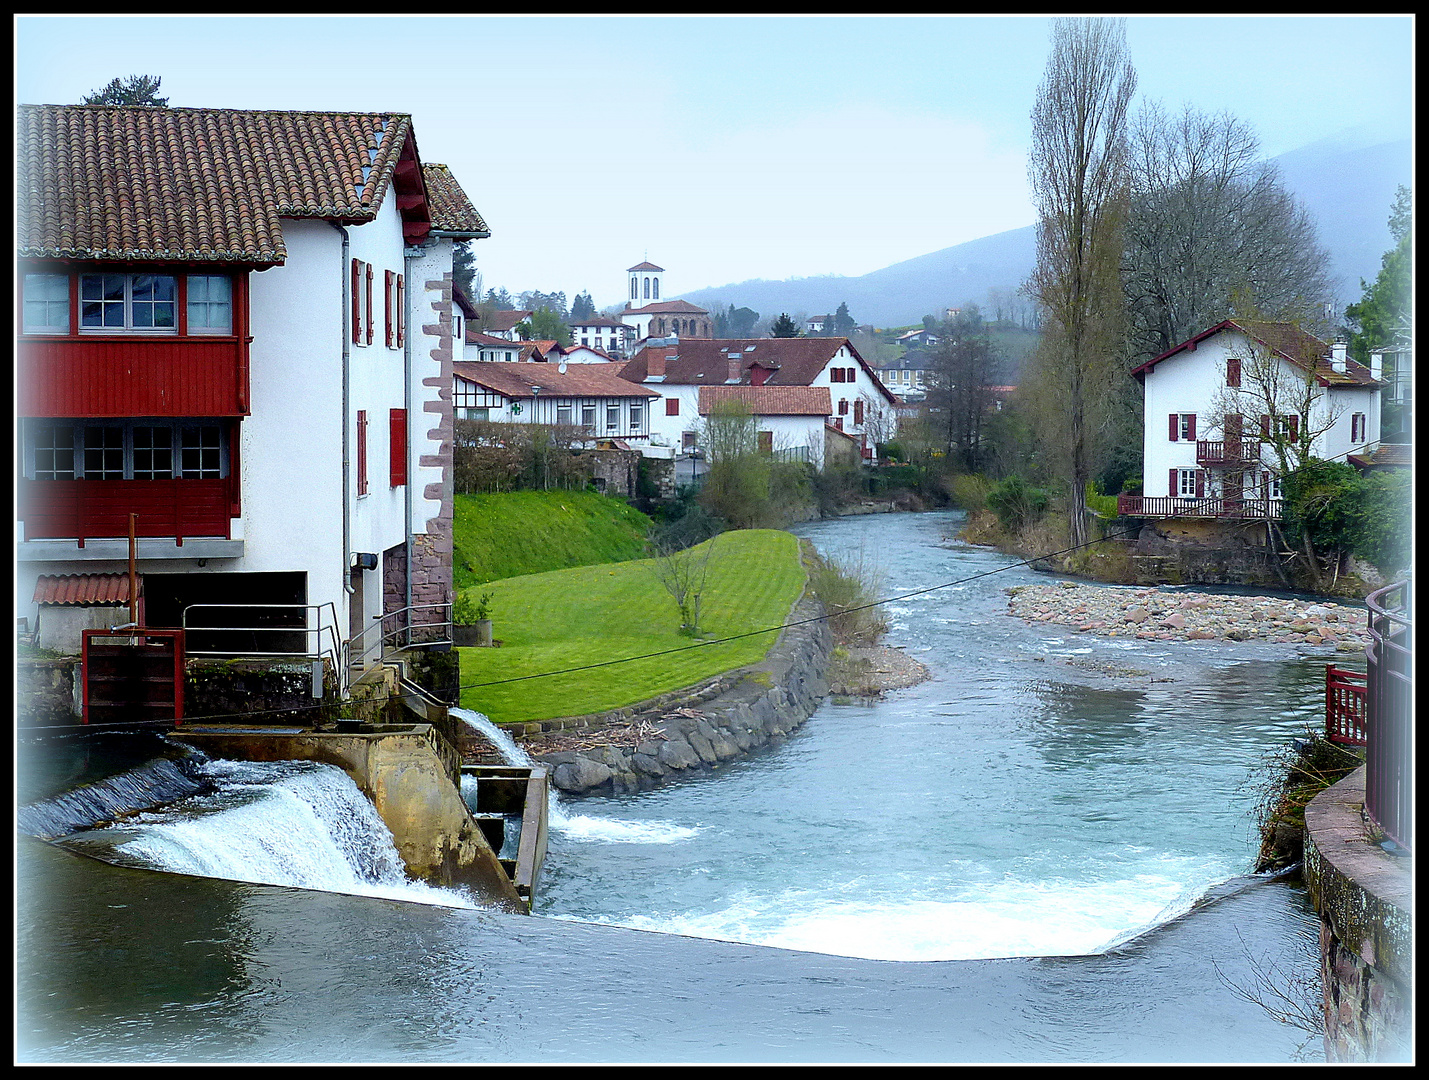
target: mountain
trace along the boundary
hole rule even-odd
[[[976,303],[986,308],[989,289],[1017,291],[1030,273],[1035,259],[1035,226],[1027,226],[933,252],[857,277],[830,276],[773,281],[762,279],[693,291],[680,297],[711,310],[731,304],[750,307],[767,317],[781,312],[815,314],[832,312],[844,301],[857,321],[884,327],[915,324],[947,307]],[[1275,158],[1283,182],[1307,206],[1319,224],[1321,242],[1329,251],[1341,305],[1361,298],[1360,279],[1371,281],[1379,271],[1381,256],[1391,245],[1387,222],[1397,185],[1411,183],[1412,149],[1409,139],[1386,138],[1385,132],[1355,128]]]

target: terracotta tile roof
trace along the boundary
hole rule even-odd
[[[519,351],[520,347],[528,343],[493,336],[476,330],[468,325],[465,337],[467,343],[485,347],[506,348]]]
[[[1362,469],[1380,467],[1412,467],[1413,459],[1412,443],[1381,443],[1375,450],[1366,454],[1350,455],[1346,458],[1350,464]]]
[[[744,402],[752,414],[758,416],[815,416],[826,417],[832,415],[831,393],[828,387],[789,386],[765,386],[703,386],[699,387],[698,406],[700,415],[708,415],[715,406],[723,402],[735,400]]]
[[[627,327],[622,321],[605,315],[595,315],[581,319],[572,319],[569,324],[573,327],[612,327],[616,328]]]
[[[487,225],[446,165],[423,163],[422,170],[427,190],[433,229],[445,233],[455,233],[470,237],[488,237],[490,233]]]
[[[486,324],[486,328],[489,332],[498,333],[512,330],[520,322],[531,317],[534,312],[527,310],[520,311],[504,310],[497,310],[492,313]]]
[[[665,384],[688,385],[725,385],[729,377],[729,358],[732,352],[737,358],[742,381],[748,382],[749,369],[756,364],[772,371],[764,386],[808,386],[825,371],[841,347],[847,347],[858,365],[864,369],[892,403],[894,398],[846,338],[804,338],[708,339],[680,339],[675,346],[646,346],[623,368],[622,377],[639,384],[647,377],[647,357],[652,350],[658,348],[675,355],[666,362]]]
[[[286,261],[281,218],[318,218],[356,224],[374,219],[400,168],[407,170],[401,183],[418,186],[411,118],[404,114],[38,105],[20,105],[17,126],[18,185],[17,232],[20,256],[86,259],[220,261],[273,265]]]
[[[534,388],[539,387],[540,397],[659,398],[658,392],[633,385],[618,376],[622,364],[571,364],[563,374],[557,364],[516,364],[497,362],[456,361],[451,365],[455,374],[492,390],[508,398],[525,399],[535,397]]]
[[[1144,363],[1131,372],[1140,379],[1157,364],[1185,350],[1192,350],[1202,342],[1226,330],[1238,330],[1270,350],[1282,359],[1314,374],[1323,385],[1375,387],[1381,385],[1367,368],[1352,360],[1346,360],[1346,371],[1335,371],[1331,363],[1332,346],[1290,323],[1226,320]]]
[[[128,605],[130,598],[128,574],[80,574],[76,575],[42,575],[38,578],[32,601],[37,604],[86,606],[109,605]]]
[[[650,313],[655,314],[710,314],[707,310],[682,300],[673,300],[671,301],[662,301],[636,308],[625,308],[626,312],[632,314]]]
[[[663,268],[647,261],[642,262],[629,268],[627,272],[644,271],[663,271]]]

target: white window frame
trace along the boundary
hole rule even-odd
[[[168,431],[168,469],[158,471],[169,473],[156,479],[222,479],[229,476],[230,454],[228,435],[224,423],[194,419],[176,420],[120,420],[93,419],[67,422],[30,421],[26,424],[23,466],[25,478],[39,480],[67,479],[144,480],[157,478],[138,474],[136,459],[147,447],[137,446],[136,431],[157,429]],[[62,429],[70,431],[70,446],[59,448],[71,454],[70,469],[38,468],[39,454],[56,448],[40,445],[40,433]],[[118,470],[100,465],[99,469],[89,470],[89,451],[97,451],[101,454],[119,452],[122,456],[122,468]],[[119,446],[87,446],[89,429],[120,432]],[[185,467],[185,451],[198,451],[200,460],[196,467]],[[213,464],[205,465],[202,460],[204,450],[217,452]],[[42,471],[49,474],[64,473],[69,475],[39,475]],[[122,474],[105,476],[105,472]]]
[[[1196,498],[1197,477],[1198,469],[1177,469],[1178,479],[1176,497],[1181,499]]]
[[[27,272],[24,276],[22,332],[26,334],[67,335],[70,329],[70,275],[61,273]],[[38,286],[52,287],[57,284],[62,295],[58,298],[39,294]],[[31,313],[38,309],[44,312],[45,322],[31,322]],[[57,315],[61,318],[59,322],[50,321]]]
[[[80,311],[79,330],[81,334],[132,334],[170,336],[177,335],[179,316],[179,276],[174,274],[94,271],[79,274],[79,303]],[[136,301],[141,304],[152,303],[171,303],[173,307],[173,324],[169,326],[134,326],[134,291],[135,279],[143,277],[159,278],[171,281],[173,286],[173,299],[169,301]],[[85,300],[85,279],[103,279],[112,277],[124,279],[123,300],[110,300],[102,297],[96,300]],[[112,325],[86,326],[84,322],[86,303],[97,303],[101,305],[101,322],[103,318],[104,305],[122,304],[124,320],[122,325]]]
[[[210,274],[187,274],[185,302],[187,321],[187,332],[191,335],[205,335],[230,336],[234,334],[233,281],[228,275]],[[227,324],[220,328],[207,325],[196,325],[194,315],[196,306],[204,309],[207,316],[216,308],[226,308],[228,317]],[[201,299],[195,299],[195,281],[205,282],[204,290],[206,294],[208,287],[208,281],[222,281],[227,289],[227,297],[222,300],[209,299],[206,295]]]

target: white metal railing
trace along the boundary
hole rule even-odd
[[[202,603],[185,606],[181,616],[181,626],[185,632],[186,656],[219,656],[237,659],[250,659],[328,661],[337,675],[340,693],[346,694],[347,676],[340,658],[344,655],[343,644],[339,639],[335,604],[328,602],[323,604],[262,604]],[[191,621],[191,613],[200,610],[261,611],[301,613],[301,625],[240,625],[233,623],[194,625]],[[250,633],[254,635],[252,647],[200,649],[192,647],[192,634],[225,635]],[[274,635],[302,635],[303,647],[298,649],[263,649],[258,647],[260,641],[273,641]]]
[[[369,654],[380,659],[391,649],[407,648],[416,645],[426,646],[452,643],[452,619],[450,602],[411,605],[374,617],[372,623],[353,634],[343,645],[349,666],[362,667]],[[380,633],[373,645],[369,636],[375,629]],[[438,616],[413,618],[416,613]]]

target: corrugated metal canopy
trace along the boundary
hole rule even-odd
[[[87,606],[118,605],[128,604],[130,600],[129,579],[127,574],[79,574],[75,575],[41,575],[37,581],[33,601],[38,604]]]

